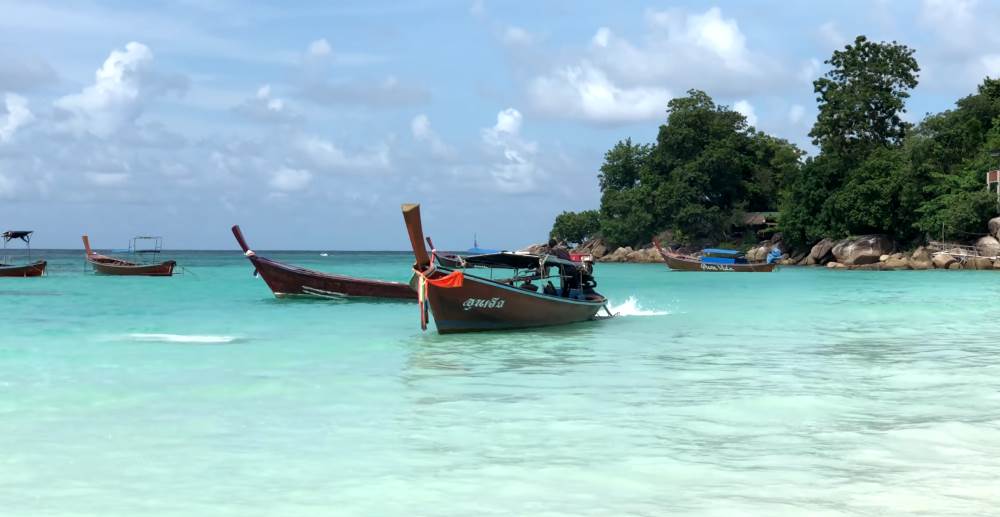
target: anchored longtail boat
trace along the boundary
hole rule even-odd
[[[231,230],[244,253],[253,265],[256,273],[262,277],[277,298],[288,296],[305,296],[325,298],[340,298],[357,297],[408,301],[417,299],[417,293],[409,284],[331,274],[290,265],[259,256],[250,249],[238,225],[234,225]]]
[[[655,246],[669,268],[676,271],[736,272],[772,272],[778,265],[776,261],[761,262],[749,262],[744,255],[737,251],[731,250],[709,248],[702,250],[701,256],[695,256],[676,253],[671,250],[662,248],[658,241],[654,241]]]
[[[3,239],[3,248],[5,253],[4,257],[0,258],[0,277],[38,277],[43,275],[47,266],[47,262],[43,260],[39,260],[22,264],[14,264],[12,260],[6,256],[6,252],[8,244],[11,240],[18,239],[25,243],[26,255],[27,260],[30,261],[30,239],[33,231],[26,231],[12,230],[7,231],[0,235]]]
[[[418,276],[422,328],[426,329],[428,321],[428,305],[439,333],[448,333],[526,328],[565,324],[596,319],[599,311],[606,306],[607,299],[595,291],[596,283],[590,270],[581,264],[546,255],[500,252],[440,260],[435,253],[429,254],[425,248],[419,205],[403,205],[402,211],[415,257],[414,271]],[[497,274],[505,271],[510,274],[498,279]],[[535,281],[545,283],[541,290]]]
[[[129,276],[171,276],[176,265],[174,260],[147,263],[134,260],[128,260],[96,253],[91,248],[88,235],[84,235],[82,238],[85,249],[85,256],[87,263],[91,265],[96,273],[104,275]],[[132,239],[129,250],[130,255],[139,255],[147,253],[160,253],[162,246],[162,239],[158,237],[148,237],[140,236]],[[153,248],[141,249],[137,248],[136,243],[145,240],[153,240],[154,244]]]

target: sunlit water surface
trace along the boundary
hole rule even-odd
[[[84,274],[80,252],[49,252],[51,275],[41,279],[0,279],[0,515],[400,516],[539,515],[981,515],[1000,512],[1000,272],[852,272],[786,268],[773,274],[673,273],[661,265],[598,265],[599,288],[623,316],[613,320],[535,331],[444,336],[420,332],[415,304],[276,300],[238,252],[187,252],[174,255],[187,273],[173,278],[113,278]],[[272,255],[307,267],[405,281],[410,260],[404,254],[285,252]]]

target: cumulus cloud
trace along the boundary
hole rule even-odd
[[[255,95],[234,108],[236,112],[252,120],[264,122],[290,122],[298,120],[302,117],[296,112],[289,108],[286,101],[273,95],[270,84],[265,84],[258,89]]]
[[[527,82],[527,93],[533,107],[546,115],[612,124],[661,118],[673,92],[696,88],[705,89],[719,96],[743,96],[757,93],[763,85],[780,85],[786,72],[773,60],[750,49],[736,19],[725,17],[719,8],[711,8],[701,13],[693,13],[678,9],[646,11],[645,18],[647,29],[637,43],[616,34],[608,27],[597,28],[584,52],[572,62],[559,64],[530,78]]]
[[[625,123],[662,117],[672,96],[669,90],[654,86],[621,87],[612,82],[604,71],[584,60],[580,64],[563,67],[547,75],[535,78],[528,87],[528,93],[534,107],[541,112],[555,117],[572,118],[602,123]]]
[[[312,180],[313,176],[308,170],[300,169],[294,169],[286,167],[283,167],[273,172],[269,184],[273,188],[286,192],[296,191],[304,189]]]
[[[756,126],[758,121],[754,107],[751,103],[746,100],[739,100],[733,104],[733,109],[743,115],[747,119],[747,123],[751,126]]]
[[[536,164],[537,143],[525,140],[520,134],[523,118],[522,114],[514,108],[508,108],[497,113],[497,121],[492,127],[484,128],[481,132],[482,141],[488,153],[494,160],[489,169],[489,173],[496,188],[505,193],[521,193],[534,191],[538,188],[540,179],[545,176],[545,171]]]
[[[449,159],[455,157],[455,150],[445,143],[436,132],[432,129],[429,118],[424,114],[420,114],[411,119],[411,133],[416,141],[426,144],[433,156],[444,159]]]
[[[59,127],[75,134],[89,133],[101,137],[107,137],[127,125],[132,124],[141,113],[145,104],[150,98],[174,89],[182,89],[186,86],[180,81],[159,76],[152,72],[153,52],[146,46],[137,42],[130,42],[121,50],[113,50],[95,74],[95,82],[78,93],[65,96],[56,100],[54,106],[62,112]]]
[[[0,143],[5,143],[11,140],[18,129],[30,123],[34,120],[34,116],[28,107],[28,101],[24,97],[8,92],[5,96],[5,102],[6,114],[0,117]]]

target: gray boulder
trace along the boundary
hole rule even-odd
[[[812,247],[812,248],[806,260],[810,263],[804,265],[821,264],[827,262],[833,258],[832,251],[835,242],[831,239],[825,238]]]
[[[950,255],[944,253],[941,253],[933,255],[932,260],[934,267],[941,269],[949,269],[951,265],[959,263],[958,261]]]
[[[587,241],[583,243],[574,250],[575,253],[588,254],[592,255],[595,259],[599,259],[608,253],[609,249],[606,243],[602,238],[598,237]]]
[[[620,247],[611,253],[599,259],[604,262],[624,262],[628,259],[628,255],[634,251],[631,247]]]
[[[990,219],[988,223],[988,227],[990,235],[1000,240],[1000,217],[996,217],[991,219]]]
[[[845,239],[837,242],[831,251],[837,262],[848,265],[861,265],[879,262],[880,256],[892,253],[895,244],[888,237],[880,235],[869,235]]]
[[[910,261],[902,257],[891,256],[881,264],[887,269],[911,269]]]
[[[649,263],[664,262],[658,251],[654,247],[633,251],[626,255],[626,261],[640,263]]]
[[[995,257],[1000,256],[1000,240],[992,236],[985,236],[978,239],[975,246],[979,254],[984,257]]]
[[[983,257],[971,257],[965,261],[963,265],[963,269],[974,269],[978,270],[991,269],[993,268],[993,260],[989,258]]]

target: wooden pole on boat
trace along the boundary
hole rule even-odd
[[[231,229],[236,239],[244,252],[245,253],[250,249],[244,238],[239,225],[233,225]]]
[[[82,238],[83,243],[85,248],[86,256],[89,256],[88,257],[93,254],[89,241],[89,237],[87,235],[83,235]]]
[[[430,266],[430,258],[424,245],[424,239],[419,204],[403,204],[401,208],[409,237],[416,261],[415,264],[420,271]]]

